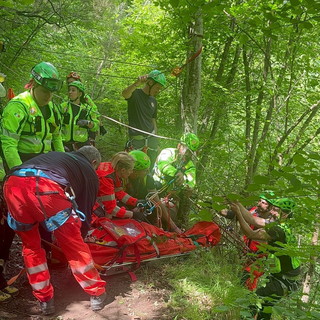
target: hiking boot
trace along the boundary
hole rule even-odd
[[[5,293],[9,294],[14,297],[18,295],[19,293],[19,289],[13,286],[9,286],[5,287],[2,291]]]
[[[6,293],[2,291],[0,291],[0,303],[6,303],[12,300],[12,296],[11,295]]]
[[[105,291],[102,295],[98,296],[91,296],[90,299],[91,307],[92,311],[96,311],[100,310],[104,307],[106,298],[106,294]]]
[[[46,302],[41,302],[40,300],[40,307],[43,315],[49,315],[55,313],[54,298],[50,299],[50,300]]]

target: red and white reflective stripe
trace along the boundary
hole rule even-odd
[[[79,282],[80,286],[84,289],[89,287],[94,286],[98,283],[100,283],[102,280],[97,275],[97,277],[85,280]]]
[[[120,199],[123,203],[128,204],[126,203],[130,200],[131,196],[127,194],[121,199]]]
[[[117,206],[112,210],[111,214],[114,215],[112,216],[117,215],[117,213],[122,209],[118,206]]]
[[[119,192],[123,190],[123,187],[118,187],[114,189],[115,192]]]
[[[28,268],[27,269],[27,273],[31,275],[34,274],[45,271],[49,270],[48,269],[47,263],[42,263],[44,264],[40,264],[40,265]]]
[[[93,264],[93,262],[89,264],[84,266],[75,268],[71,268],[73,273],[76,274],[83,274],[91,270],[94,270],[95,268]]]
[[[49,286],[50,284],[49,278],[48,280],[43,281],[35,283],[31,283],[31,288],[32,286],[33,290],[37,290],[38,291],[43,289]]]
[[[98,202],[109,201],[115,200],[115,194],[110,194],[112,195],[106,195],[99,197],[97,197],[97,200]]]

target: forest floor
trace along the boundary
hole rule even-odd
[[[30,286],[25,275],[18,279],[14,285],[20,289],[19,295],[9,302],[5,304],[0,304],[0,320],[8,319],[35,320],[47,319],[64,320],[90,319],[95,320],[105,319],[110,320],[171,320],[174,318],[170,314],[170,309],[166,303],[169,299],[170,289],[166,283],[165,278],[161,276],[161,267],[158,262],[151,262],[143,266],[136,272],[137,280],[133,282],[128,273],[125,273],[104,277],[107,283],[107,301],[105,307],[101,310],[97,312],[91,311],[90,306],[89,297],[81,288],[74,278],[69,268],[65,268],[50,270],[51,278],[52,283],[55,289],[55,301],[56,313],[51,316],[42,316],[37,300],[33,297]],[[10,261],[7,270],[8,279],[17,274],[23,265],[21,254],[21,245],[16,237],[12,247]]]

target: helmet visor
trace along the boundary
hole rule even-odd
[[[64,82],[58,79],[42,78],[41,82],[41,86],[45,87],[47,89],[52,92],[59,91],[61,88],[63,83]]]

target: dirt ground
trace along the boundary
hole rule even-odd
[[[33,297],[30,286],[25,275],[18,279],[14,285],[20,289],[20,294],[8,303],[0,305],[0,320],[6,319],[37,320],[45,319],[66,320],[88,319],[97,320],[101,319],[114,320],[172,320],[174,316],[170,316],[170,310],[166,305],[169,295],[169,290],[166,286],[164,280],[159,288],[159,281],[154,281],[156,277],[161,277],[161,268],[159,268],[159,262],[150,262],[136,270],[137,281],[132,281],[128,273],[125,273],[104,277],[107,283],[107,302],[105,308],[97,312],[91,311],[90,306],[89,297],[81,288],[75,280],[70,270],[66,268],[50,270],[51,276],[51,280],[55,289],[55,301],[56,313],[52,316],[42,316],[36,299]],[[15,238],[8,267],[7,276],[9,278],[17,274],[22,267],[21,248],[19,241]]]

